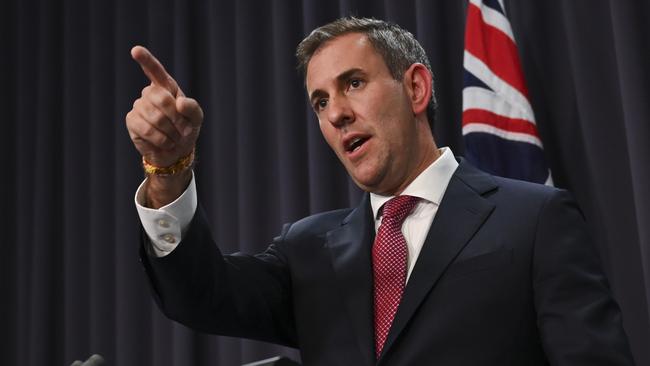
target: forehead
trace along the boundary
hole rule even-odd
[[[339,75],[351,69],[358,69],[368,72],[379,72],[387,69],[382,57],[377,52],[365,34],[359,33],[350,33],[335,38],[324,43],[314,54],[311,58],[307,66],[306,83],[308,94],[312,90],[329,81],[333,81]]]

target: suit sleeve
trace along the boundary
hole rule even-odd
[[[209,333],[254,339],[296,347],[296,340],[291,297],[291,283],[287,261],[279,249],[282,244],[283,236],[278,237],[265,252],[254,256],[242,254],[222,255],[212,238],[202,209],[200,205],[186,234],[176,249],[167,256],[158,258],[147,253],[151,245],[145,233],[142,234],[140,257],[149,278],[155,300],[166,316],[192,328]]]
[[[622,323],[620,309],[613,298],[592,240],[589,236],[583,217],[574,200],[564,191],[555,191],[547,200],[539,214],[535,245],[533,269],[535,305],[544,349],[551,365],[582,365],[597,366],[630,365],[634,364]]]

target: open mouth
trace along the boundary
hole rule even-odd
[[[347,140],[344,145],[346,152],[351,153],[352,153],[356,151],[361,148],[364,143],[370,138],[366,136],[357,136]]]

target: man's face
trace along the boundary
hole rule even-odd
[[[355,182],[364,190],[381,194],[398,194],[412,180],[421,161],[423,147],[418,135],[421,126],[417,126],[406,82],[394,80],[383,59],[376,51],[365,35],[358,33],[351,33],[333,39],[321,46],[312,57],[307,67],[306,84],[310,101],[318,117],[322,134]]]

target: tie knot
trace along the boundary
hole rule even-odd
[[[393,198],[384,204],[383,210],[383,214],[382,222],[386,220],[392,220],[396,225],[401,225],[405,219],[411,212],[419,200],[419,198],[405,195],[406,196],[397,196]]]

